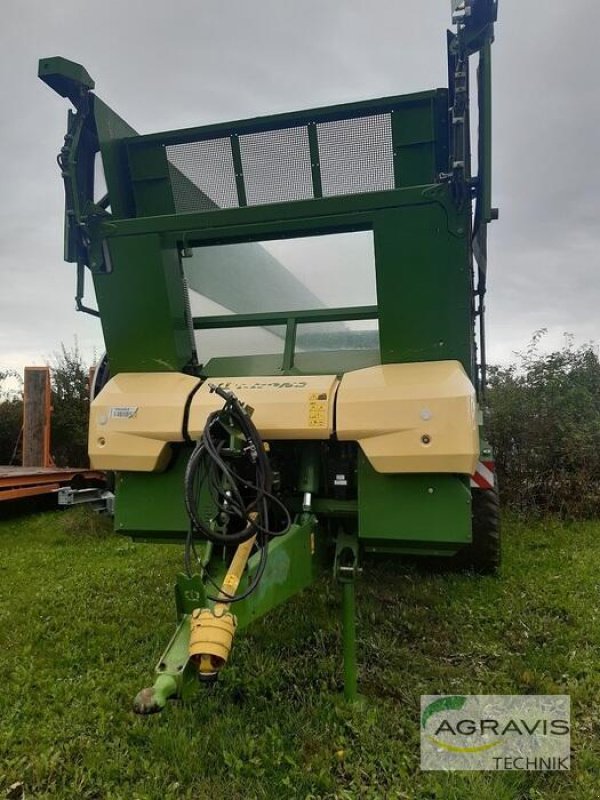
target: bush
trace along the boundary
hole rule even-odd
[[[587,518],[600,515],[600,361],[592,345],[575,347],[569,336],[563,349],[547,354],[541,353],[538,347],[545,331],[540,331],[534,335],[527,351],[516,354],[516,362],[509,366],[490,368],[486,408],[488,437],[495,452],[499,482],[503,503],[522,512],[557,513],[566,518]]]
[[[6,381],[10,379],[21,380],[12,370],[0,370],[0,464],[21,463],[20,437],[21,433],[23,409],[22,397],[20,391],[12,391],[6,388]]]

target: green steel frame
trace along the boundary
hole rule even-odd
[[[163,260],[161,288],[167,276],[174,284],[177,278],[172,260],[180,249],[208,244],[264,240],[275,237],[319,235],[354,230],[373,230],[376,261],[381,363],[420,360],[460,359],[470,376],[474,374],[473,294],[472,275],[469,265],[470,221],[468,210],[457,210],[452,201],[450,188],[438,184],[431,187],[390,191],[384,193],[191,214],[108,222],[101,225],[113,270],[94,273],[96,292],[101,310],[108,351],[117,371],[189,369],[191,352],[176,348],[176,334],[188,333],[182,309],[167,309],[168,298],[163,298],[161,317],[157,307],[149,316],[148,297],[144,297],[143,313],[134,307],[131,295],[148,273],[150,260],[160,270],[159,258]],[[263,316],[193,319],[194,328],[277,324],[285,318],[267,311]],[[315,310],[284,317],[311,322],[374,317],[371,310],[351,309],[345,311]],[[139,321],[153,319],[152,358],[140,340]],[[162,352],[157,349],[158,324],[162,317],[165,325]],[[127,272],[116,269],[118,263],[127,263]],[[402,269],[402,263],[411,265],[409,270]]]

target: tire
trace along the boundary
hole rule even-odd
[[[483,490],[479,489],[472,489],[472,542],[461,554],[461,560],[465,566],[480,574],[492,575],[498,573],[501,563],[500,514],[498,493],[496,489]]]

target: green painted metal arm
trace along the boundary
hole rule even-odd
[[[40,59],[38,67],[38,77],[61,96],[69,98],[77,109],[90,90],[94,89],[95,83],[85,68],[81,65],[59,56]]]
[[[94,179],[94,164],[98,143],[90,105],[91,90],[96,85],[83,66],[61,57],[40,59],[38,70],[39,78],[60,95],[69,99],[77,110],[77,114],[69,110],[67,131],[63,146],[57,159],[64,183],[65,202],[64,255],[65,261],[77,264],[76,309],[98,316],[98,311],[83,305],[84,287],[84,268],[91,260],[91,238],[88,231],[88,222],[93,213]],[[100,213],[104,213],[103,209],[98,209]]]
[[[479,323],[479,373],[478,380],[480,395],[484,395],[486,380],[486,366],[484,304],[487,276],[487,225],[498,217],[498,210],[492,207],[492,98],[491,75],[491,45],[494,40],[494,26],[498,13],[498,0],[453,0],[453,21],[458,27],[457,35],[449,34],[449,64],[453,126],[454,152],[462,152],[463,164],[459,176],[459,184],[468,181],[476,199],[472,245],[477,267],[477,295]],[[477,142],[478,158],[478,176],[472,181],[470,177],[470,144],[468,96],[468,56],[478,52],[479,56],[477,76],[478,126]],[[457,162],[450,166],[456,175]]]
[[[478,148],[479,180],[481,184],[480,196],[482,205],[481,216],[483,222],[488,223],[494,220],[496,216],[492,208],[492,163],[491,156],[492,136],[491,132],[492,118],[491,97],[492,93],[491,84],[491,42],[487,41],[481,51],[478,72],[479,120],[479,139]]]
[[[111,372],[181,370],[193,367],[195,356],[190,316],[186,310],[186,296],[177,246],[161,247],[157,236],[146,236],[122,248],[106,246],[101,222],[134,216],[135,209],[123,142],[138,133],[91,91],[95,84],[82,66],[63,58],[55,57],[40,60],[39,76],[49,86],[74,104],[76,112],[70,111],[68,128],[59,161],[65,186],[65,260],[77,263],[77,309],[100,315]],[[108,195],[99,206],[94,203],[94,183],[95,161],[97,152],[101,152]],[[83,305],[85,267],[92,271],[99,313]]]

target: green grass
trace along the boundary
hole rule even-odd
[[[501,579],[433,573],[409,564],[367,564],[358,590],[361,690],[368,700],[364,710],[347,708],[340,700],[341,666],[338,593],[332,583],[324,580],[238,637],[230,663],[215,688],[202,689],[189,705],[173,704],[161,715],[139,718],[130,711],[136,690],[151,682],[152,668],[173,629],[172,578],[181,565],[180,547],[133,544],[106,531],[100,520],[79,511],[33,515],[0,523],[0,796],[13,781],[23,781],[27,798],[80,798],[95,800],[306,798],[412,798],[448,800],[588,799],[600,797],[600,621],[597,613],[600,582],[600,524],[505,523],[505,565]],[[427,693],[557,693],[571,694],[573,722],[573,770],[569,773],[421,773],[418,764],[418,696]]]

